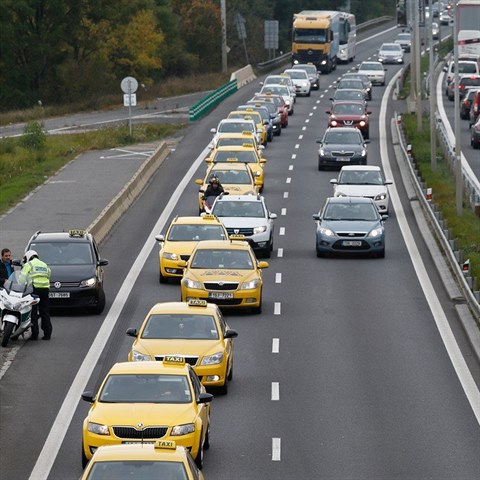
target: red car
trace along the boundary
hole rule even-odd
[[[284,100],[282,96],[274,94],[258,94],[253,97],[253,100],[267,100],[271,99],[275,104],[281,116],[281,124],[282,128],[288,127],[288,107]]]
[[[480,148],[480,117],[479,117],[474,125],[471,126],[471,146],[475,149],[476,149]]]
[[[362,133],[365,139],[369,139],[369,116],[372,112],[367,110],[365,102],[353,101],[337,101],[332,104],[332,109],[325,112],[329,114],[328,123],[328,127],[341,127],[346,126],[358,128]]]

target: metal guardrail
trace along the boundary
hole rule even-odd
[[[189,108],[189,117],[190,121],[196,120],[211,110],[225,98],[236,92],[238,90],[237,79],[228,82],[212,92],[205,97],[194,105]]]
[[[256,66],[257,69],[262,70],[266,70],[283,64],[290,60],[292,55],[291,51],[281,55],[280,56],[265,62],[258,63]],[[372,26],[377,25],[393,20],[393,16],[384,16],[378,18],[367,21],[357,25],[357,31],[368,29]]]
[[[477,319],[480,318],[480,292],[473,290],[473,278],[468,274],[464,273],[462,267],[463,263],[462,252],[456,249],[456,241],[450,238],[450,231],[446,228],[440,212],[435,210],[435,206],[431,202],[427,201],[427,192],[420,180],[415,167],[414,158],[410,151],[407,150],[407,144],[404,131],[400,128],[399,115],[395,112],[394,117],[394,121],[396,132],[403,155],[410,172],[415,190],[419,201],[430,222],[434,229],[438,242],[440,243],[445,254],[450,268],[457,280],[463,294],[472,312],[474,312]]]

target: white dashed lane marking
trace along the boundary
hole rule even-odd
[[[294,166],[293,165],[289,165],[288,171],[289,169],[289,171],[293,170]]]
[[[279,349],[280,339],[278,338],[273,338],[272,341],[272,353],[276,353],[275,354],[279,353]]]
[[[281,236],[285,235],[285,227],[280,227],[279,231],[279,235]]]
[[[280,401],[279,382],[272,382],[271,387],[271,400],[274,401]]]
[[[301,140],[303,139],[303,134],[299,135],[298,139]]]
[[[285,216],[287,211],[287,210],[286,208],[282,208],[281,213],[282,216]]]
[[[288,198],[289,194],[289,192],[284,192],[283,198],[285,199]]]
[[[283,256],[283,248],[278,248],[277,252],[277,256],[278,258],[282,258]]]
[[[299,146],[301,145],[297,144],[296,144],[294,148],[297,149],[299,149]]]
[[[292,154],[291,158],[292,160],[296,159],[296,154]]]
[[[279,438],[272,438],[272,461],[280,461],[281,459],[281,439]]]
[[[291,183],[291,177],[287,177],[286,179],[286,183],[289,184]]]
[[[275,278],[275,283],[279,284],[282,283],[282,273],[276,273]]]
[[[274,305],[274,315],[281,315],[281,302],[275,302]]]

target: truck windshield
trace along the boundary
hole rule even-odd
[[[325,43],[327,38],[327,29],[294,29],[294,42],[299,43]]]

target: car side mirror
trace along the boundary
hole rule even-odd
[[[321,220],[320,214],[316,213],[318,214],[313,214],[312,216],[314,220],[318,221]]]
[[[197,185],[203,185],[203,180],[199,179],[196,179],[195,182]]]
[[[177,266],[180,268],[186,268],[187,264],[188,263],[184,260],[180,260],[177,262]]]
[[[324,112],[328,114],[331,115],[331,110],[327,110],[327,111]]]
[[[381,217],[382,221],[386,221],[389,217],[389,215],[381,215]]]
[[[277,214],[275,213],[269,213],[269,218],[271,219],[275,219],[277,218]]]
[[[138,332],[137,334],[137,330],[134,328],[128,328],[126,331],[126,335],[128,336],[135,337],[136,339]]]
[[[228,329],[227,329],[224,335],[224,338],[234,338],[238,337],[238,332],[236,330]]]
[[[367,139],[362,143],[367,144],[371,143],[371,140],[369,139]]]
[[[443,72],[447,72],[448,70],[446,66],[445,65],[442,69]]]
[[[368,111],[366,112],[367,114],[368,115],[372,114],[372,111]]]
[[[213,395],[208,393],[200,393],[197,399],[197,402],[198,404],[209,403],[213,400]]]
[[[206,157],[205,160],[205,162],[210,164],[211,162],[212,164],[213,160],[211,157]]]
[[[389,70],[385,68],[383,69],[385,72]]]
[[[108,265],[109,261],[105,259],[99,259],[98,264],[98,266],[104,266]]]
[[[334,178],[335,179],[331,179],[330,182],[330,183],[334,185],[338,184],[338,179]]]
[[[328,99],[331,101],[334,101],[333,97],[332,97]]]
[[[84,391],[81,395],[82,400],[87,401],[85,402],[93,403],[94,399],[94,395],[93,391]]]
[[[317,144],[323,145],[323,144],[322,140],[318,139],[316,141]]]
[[[216,128],[213,128],[209,131],[212,133],[216,133]]]
[[[260,164],[265,164],[267,161],[267,159],[263,158],[260,159]]]
[[[158,242],[164,242],[165,240],[165,236],[162,234],[158,235],[156,235],[155,238]]]
[[[269,268],[267,267],[269,267],[269,263],[265,261],[261,261],[257,263],[259,264],[257,265],[259,269]]]
[[[389,185],[393,184],[393,181],[389,179],[386,179],[384,183],[384,185]]]

